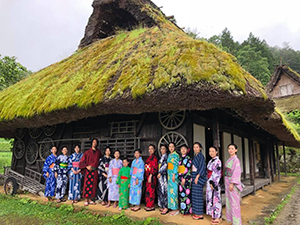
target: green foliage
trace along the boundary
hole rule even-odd
[[[300,110],[294,110],[288,113],[287,114],[288,118],[294,123],[299,134],[300,134]]]
[[[3,174],[4,172],[4,171],[3,167],[6,166],[10,166],[11,164],[12,156],[12,152],[1,152],[0,150],[0,174]]]
[[[0,56],[0,90],[2,90],[15,83],[16,83],[21,80],[28,76],[31,72],[27,70],[27,68],[23,66],[19,63],[17,62],[15,57],[11,57],[7,56],[1,57],[1,54]]]
[[[243,67],[244,69],[248,71],[256,78],[261,81],[263,85],[266,85],[270,78],[271,74],[268,67],[269,66],[267,58],[263,57],[262,56],[261,51],[257,51],[254,47],[252,47],[249,45],[245,45],[244,47],[240,48],[240,49],[237,54],[237,58],[239,62]]]
[[[0,138],[0,152],[3,151],[11,151],[13,146],[13,139],[6,139]]]
[[[59,207],[56,207],[54,203],[48,203],[47,205],[41,204],[28,198],[23,198],[8,196],[0,194],[0,223],[2,218],[6,218],[8,220],[8,224],[13,224],[14,221],[21,221],[18,224],[25,224],[21,222],[25,220],[27,224],[59,224],[80,225],[87,224],[87,225],[100,224],[129,225],[129,224],[138,225],[161,225],[157,219],[151,217],[144,220],[140,221],[133,220],[127,217],[124,212],[117,214],[108,214],[104,216],[94,213],[90,212],[85,208],[80,209],[76,209],[71,205],[63,204]]]

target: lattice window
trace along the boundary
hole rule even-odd
[[[110,123],[111,127],[110,130],[110,134],[111,138],[114,134],[132,134],[134,137],[136,134],[136,125],[138,121],[134,120],[130,121],[126,121],[112,122]]]

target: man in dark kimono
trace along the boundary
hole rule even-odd
[[[97,204],[92,200],[95,198],[97,189],[98,181],[98,173],[97,169],[100,157],[102,156],[101,152],[97,148],[98,144],[98,140],[95,138],[93,139],[92,140],[92,148],[91,148],[84,153],[81,160],[80,159],[79,167],[81,171],[84,176],[83,197],[85,198],[85,202],[84,205],[87,206],[90,204],[95,205],[93,204]]]

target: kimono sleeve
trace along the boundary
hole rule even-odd
[[[161,166],[158,172],[159,173],[162,175],[166,175],[167,173],[167,161],[164,159],[161,164]]]
[[[121,168],[118,174],[117,181],[116,179],[116,184],[121,185],[121,176],[123,172],[122,168]]]
[[[138,167],[138,171],[137,176],[136,176],[139,181],[141,180],[141,182],[144,178],[144,171],[145,167],[144,169],[145,166],[143,160],[139,160],[139,162],[137,166]]]
[[[218,160],[213,167],[213,170],[210,181],[209,182],[214,188],[219,185],[219,183],[221,178],[222,170],[221,171],[222,165],[221,160]]]
[[[130,171],[130,175],[131,177],[133,173],[133,169],[135,165],[136,160],[133,160]]]
[[[152,163],[151,161],[151,166],[150,175],[151,173],[154,177],[158,172],[158,162],[157,157],[154,157]]]
[[[58,172],[59,169],[60,159],[58,156],[55,162],[54,169],[53,167],[54,172]]]
[[[198,159],[198,174],[200,175],[199,179],[201,184],[204,185],[207,179],[206,163],[205,160],[204,156],[200,153],[201,154],[199,158]]]
[[[44,178],[47,178],[46,175],[47,172],[49,172],[49,170],[51,163],[50,156],[48,157],[47,158],[44,164],[43,170],[43,174]]]
[[[188,172],[183,175],[183,178],[188,180],[191,179],[191,171],[190,173],[191,170],[192,162],[191,158],[188,158],[187,162],[184,166],[187,168]]]
[[[112,159],[109,164],[108,177],[107,178],[113,177],[112,176],[113,162],[113,161]]]
[[[236,158],[233,163],[233,165],[231,169],[232,169],[232,175],[229,179],[229,182],[234,184],[236,185],[240,185],[241,170],[240,163],[239,159],[237,158]]]
[[[82,157],[79,163],[79,167],[80,169],[84,169],[88,166],[86,161],[87,159],[86,153],[88,152],[85,152]]]
[[[105,173],[104,165],[103,160],[103,158],[100,158],[98,166],[98,174],[101,175],[103,173]]]

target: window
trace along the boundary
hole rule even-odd
[[[281,97],[282,96],[292,95],[293,93],[293,84],[286,84],[288,85],[284,85],[280,86]]]

